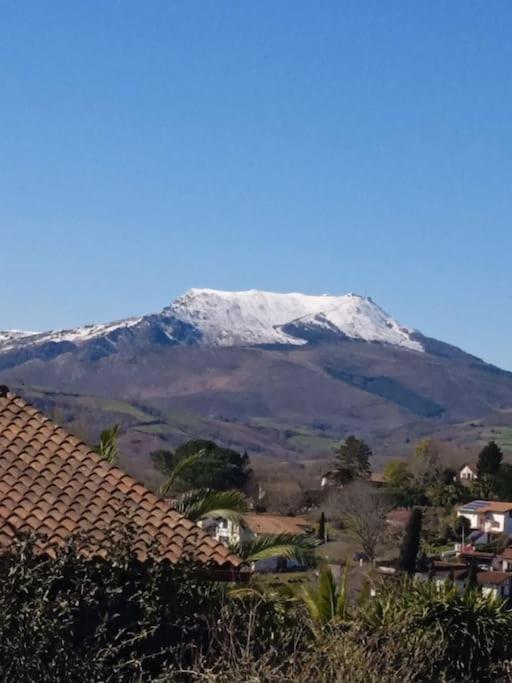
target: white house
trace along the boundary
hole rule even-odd
[[[476,463],[470,463],[462,466],[459,472],[459,480],[464,483],[468,483],[469,482],[478,480],[477,467]]]
[[[223,518],[209,519],[203,520],[200,524],[204,529],[218,540],[228,545],[241,544],[243,548],[244,541],[249,541],[261,535],[273,535],[288,534],[301,535],[311,531],[313,525],[303,517],[289,517],[277,515],[252,513],[243,514],[244,526]],[[282,558],[277,557],[266,560],[260,560],[254,563],[252,568],[256,571],[272,571],[277,569],[298,568],[298,563]]]
[[[328,487],[333,486],[337,484],[334,471],[330,471],[326,472],[322,475],[320,485],[322,490],[323,490]]]
[[[335,472],[331,470],[323,474],[321,478],[320,485],[321,489],[323,490],[327,488],[336,486],[343,489],[343,485],[337,480]],[[379,472],[372,472],[369,476],[361,479],[376,487],[380,487],[387,483],[383,473]]]
[[[457,509],[457,516],[468,519],[471,529],[482,531],[488,533],[503,533],[512,535],[512,502],[475,500],[462,506]]]

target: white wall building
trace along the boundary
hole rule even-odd
[[[478,530],[489,533],[503,533],[512,535],[512,502],[475,500],[460,507],[457,511],[457,516],[468,519],[471,530]]]
[[[200,524],[204,529],[218,540],[230,546],[239,543],[243,546],[244,541],[249,541],[261,535],[271,535],[288,534],[301,535],[312,530],[312,523],[301,517],[288,517],[276,515],[251,513],[247,513],[243,515],[244,522],[243,526],[229,520],[221,518],[203,520]],[[296,562],[277,557],[266,560],[260,560],[253,563],[252,570],[257,571],[272,571],[278,569],[297,568],[301,565]]]
[[[478,478],[477,470],[477,466],[474,462],[469,464],[465,464],[459,471],[459,480],[462,482],[467,482],[476,481]]]

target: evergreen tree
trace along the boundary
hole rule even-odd
[[[503,454],[500,448],[494,441],[490,441],[482,450],[479,455],[477,465],[477,473],[479,479],[486,476],[495,476],[498,472],[503,458]]]
[[[475,559],[472,559],[469,569],[466,585],[465,592],[466,596],[470,591],[477,589],[477,578],[478,568]]]
[[[362,440],[358,439],[354,436],[349,436],[340,446],[336,452],[335,469],[335,475],[337,480],[342,484],[347,484],[357,479],[369,477],[370,472],[370,466],[369,459],[373,453],[368,445]]]
[[[401,547],[399,561],[399,568],[403,571],[412,576],[416,570],[416,562],[420,544],[420,539],[422,523],[422,514],[421,509],[415,508],[407,525],[405,532],[405,536]]]
[[[165,476],[170,477],[180,465],[187,463],[186,467],[181,468],[179,476],[175,478],[174,486],[177,491],[186,491],[205,488],[221,491],[233,489],[242,489],[247,483],[251,474],[249,458],[246,452],[242,455],[231,449],[219,446],[213,441],[196,439],[191,440],[180,446],[174,452],[162,450],[154,451],[150,456],[156,469],[162,472]],[[200,453],[201,457],[193,458]]]
[[[323,542],[327,541],[326,536],[326,524],[325,515],[323,511],[322,511],[320,516],[318,532],[318,538]]]

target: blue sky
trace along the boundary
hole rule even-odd
[[[342,293],[349,291],[370,295],[400,321],[512,369],[512,275],[512,4],[507,0],[481,1],[463,0],[278,2],[70,0],[0,1],[0,231],[1,241],[0,328],[44,329],[105,320],[158,310],[189,287]]]

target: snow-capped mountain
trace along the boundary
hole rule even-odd
[[[407,454],[413,441],[443,429],[451,441],[458,428],[495,413],[501,426],[505,414],[512,420],[512,375],[444,342],[403,327],[369,298],[351,294],[340,296],[311,296],[298,293],[283,294],[259,291],[229,292],[192,288],[158,313],[110,323],[43,333],[15,331],[0,332],[0,382],[29,397],[42,409],[59,410],[65,419],[89,425],[91,443],[104,427],[119,421],[125,430],[123,452],[134,467],[154,449],[174,447],[192,438],[209,438],[240,450],[289,459],[331,454],[334,443],[352,433],[374,441],[380,453]]]
[[[297,293],[282,294],[255,290],[236,292],[229,292],[206,289],[191,289],[160,313],[103,324],[90,325],[70,330],[62,330],[39,333],[18,331],[0,332],[0,355],[20,356],[23,363],[32,356],[46,359],[74,349],[87,348],[97,357],[107,355],[127,345],[154,343],[161,345],[192,344],[215,346],[304,345],[309,341],[354,339],[397,346],[420,352],[424,350],[417,333],[401,326],[369,298],[351,294],[340,296],[314,296]]]
[[[163,312],[191,325],[200,331],[203,343],[224,346],[275,344],[305,344],[309,338],[309,332],[314,329],[317,336],[323,331],[331,337],[335,336],[396,345],[419,351],[423,350],[421,343],[413,339],[414,332],[402,327],[370,299],[354,294],[339,296],[314,296],[297,293],[282,294],[255,290],[236,292],[229,292],[205,289],[191,289]]]

